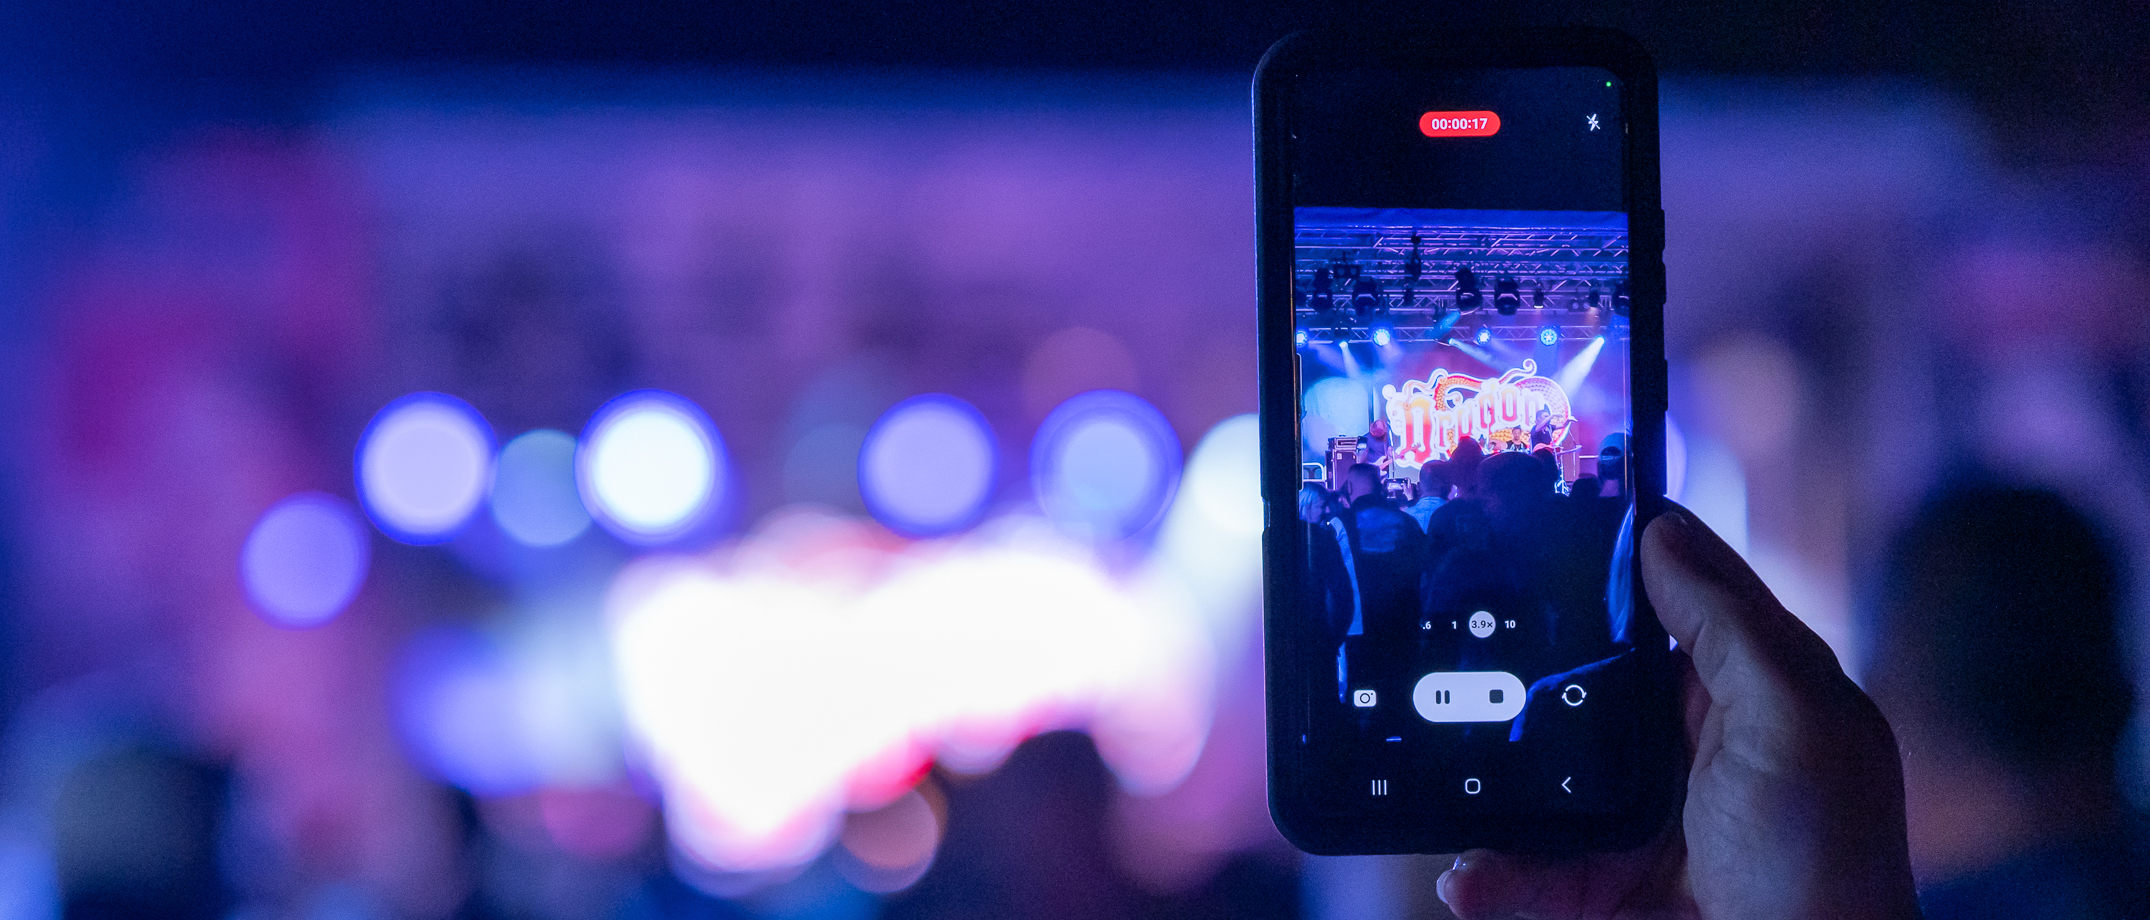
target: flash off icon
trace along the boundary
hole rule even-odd
[[[1598,131],[1600,128],[1599,118],[1597,114],[1589,114],[1586,119],[1587,127],[1589,131]]]

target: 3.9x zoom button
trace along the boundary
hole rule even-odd
[[[1412,699],[1415,710],[1427,721],[1439,723],[1508,721],[1520,714],[1524,708],[1526,689],[1517,677],[1506,672],[1491,671],[1487,672],[1436,672],[1423,676],[1414,687]]]

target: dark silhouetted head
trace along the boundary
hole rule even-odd
[[[1519,452],[1502,452],[1486,458],[1479,468],[1484,497],[1496,519],[1506,516],[1523,514],[1552,494],[1542,465],[1530,455]]]
[[[1628,445],[1628,438],[1624,432],[1616,432],[1605,437],[1601,443],[1598,456],[1597,473],[1600,481],[1625,481],[1625,469]]]
[[[1475,438],[1463,437],[1452,452],[1449,461],[1451,482],[1468,493],[1475,493],[1479,486],[1479,467],[1484,457],[1483,448]]]
[[[2044,491],[1981,484],[1950,488],[1929,501],[1894,542],[1888,556],[1873,634],[1870,685],[1882,701],[1915,706],[2019,770],[2114,756],[2135,701],[2121,651],[2118,623],[2124,579],[2119,559],[2095,525],[2060,496]]]
[[[1444,462],[1430,461],[1421,466],[1418,480],[1420,489],[1420,495],[1446,499],[1450,488],[1448,468]]]
[[[1344,475],[1343,490],[1346,501],[1355,504],[1366,496],[1383,497],[1383,492],[1379,469],[1373,465],[1366,462],[1352,465]]]

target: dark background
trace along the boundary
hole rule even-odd
[[[2150,96],[2150,8],[2146,3],[1791,0],[1714,4],[1604,2],[1555,4],[1528,11],[1492,4],[1191,0],[1179,3],[947,2],[845,0],[823,3],[527,3],[331,0],[302,4],[255,0],[204,4],[167,0],[97,4],[27,0],[0,10],[0,55],[76,86],[101,85],[130,92],[189,78],[289,88],[343,67],[398,62],[508,63],[527,62],[712,63],[739,67],[857,65],[1083,69],[1118,68],[1249,72],[1264,48],[1287,32],[1316,25],[1593,25],[1625,29],[1640,38],[1667,71],[1777,76],[1891,74],[1929,78],[1978,100],[1991,118],[2031,141],[2026,156],[2075,145],[2139,147],[2145,129],[2130,119]]]

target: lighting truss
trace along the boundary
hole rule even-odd
[[[1359,266],[1360,277],[1379,281],[1384,304],[1401,340],[1409,341],[1408,328],[1432,325],[1441,313],[1455,308],[1457,290],[1453,275],[1459,268],[1471,268],[1483,285],[1495,278],[1513,276],[1525,285],[1542,285],[1548,302],[1543,310],[1527,305],[1517,318],[1584,306],[1594,285],[1601,297],[1600,311],[1609,311],[1612,286],[1625,276],[1629,239],[1627,231],[1598,228],[1469,228],[1347,226],[1300,229],[1296,238],[1295,269],[1298,277],[1307,277],[1317,265],[1341,261]],[[1404,296],[1405,266],[1412,256],[1414,233],[1423,274],[1407,300]],[[1542,322],[1533,321],[1525,337],[1534,337]],[[1316,316],[1310,306],[1297,311],[1303,318]],[[1478,310],[1490,313],[1491,297]]]

